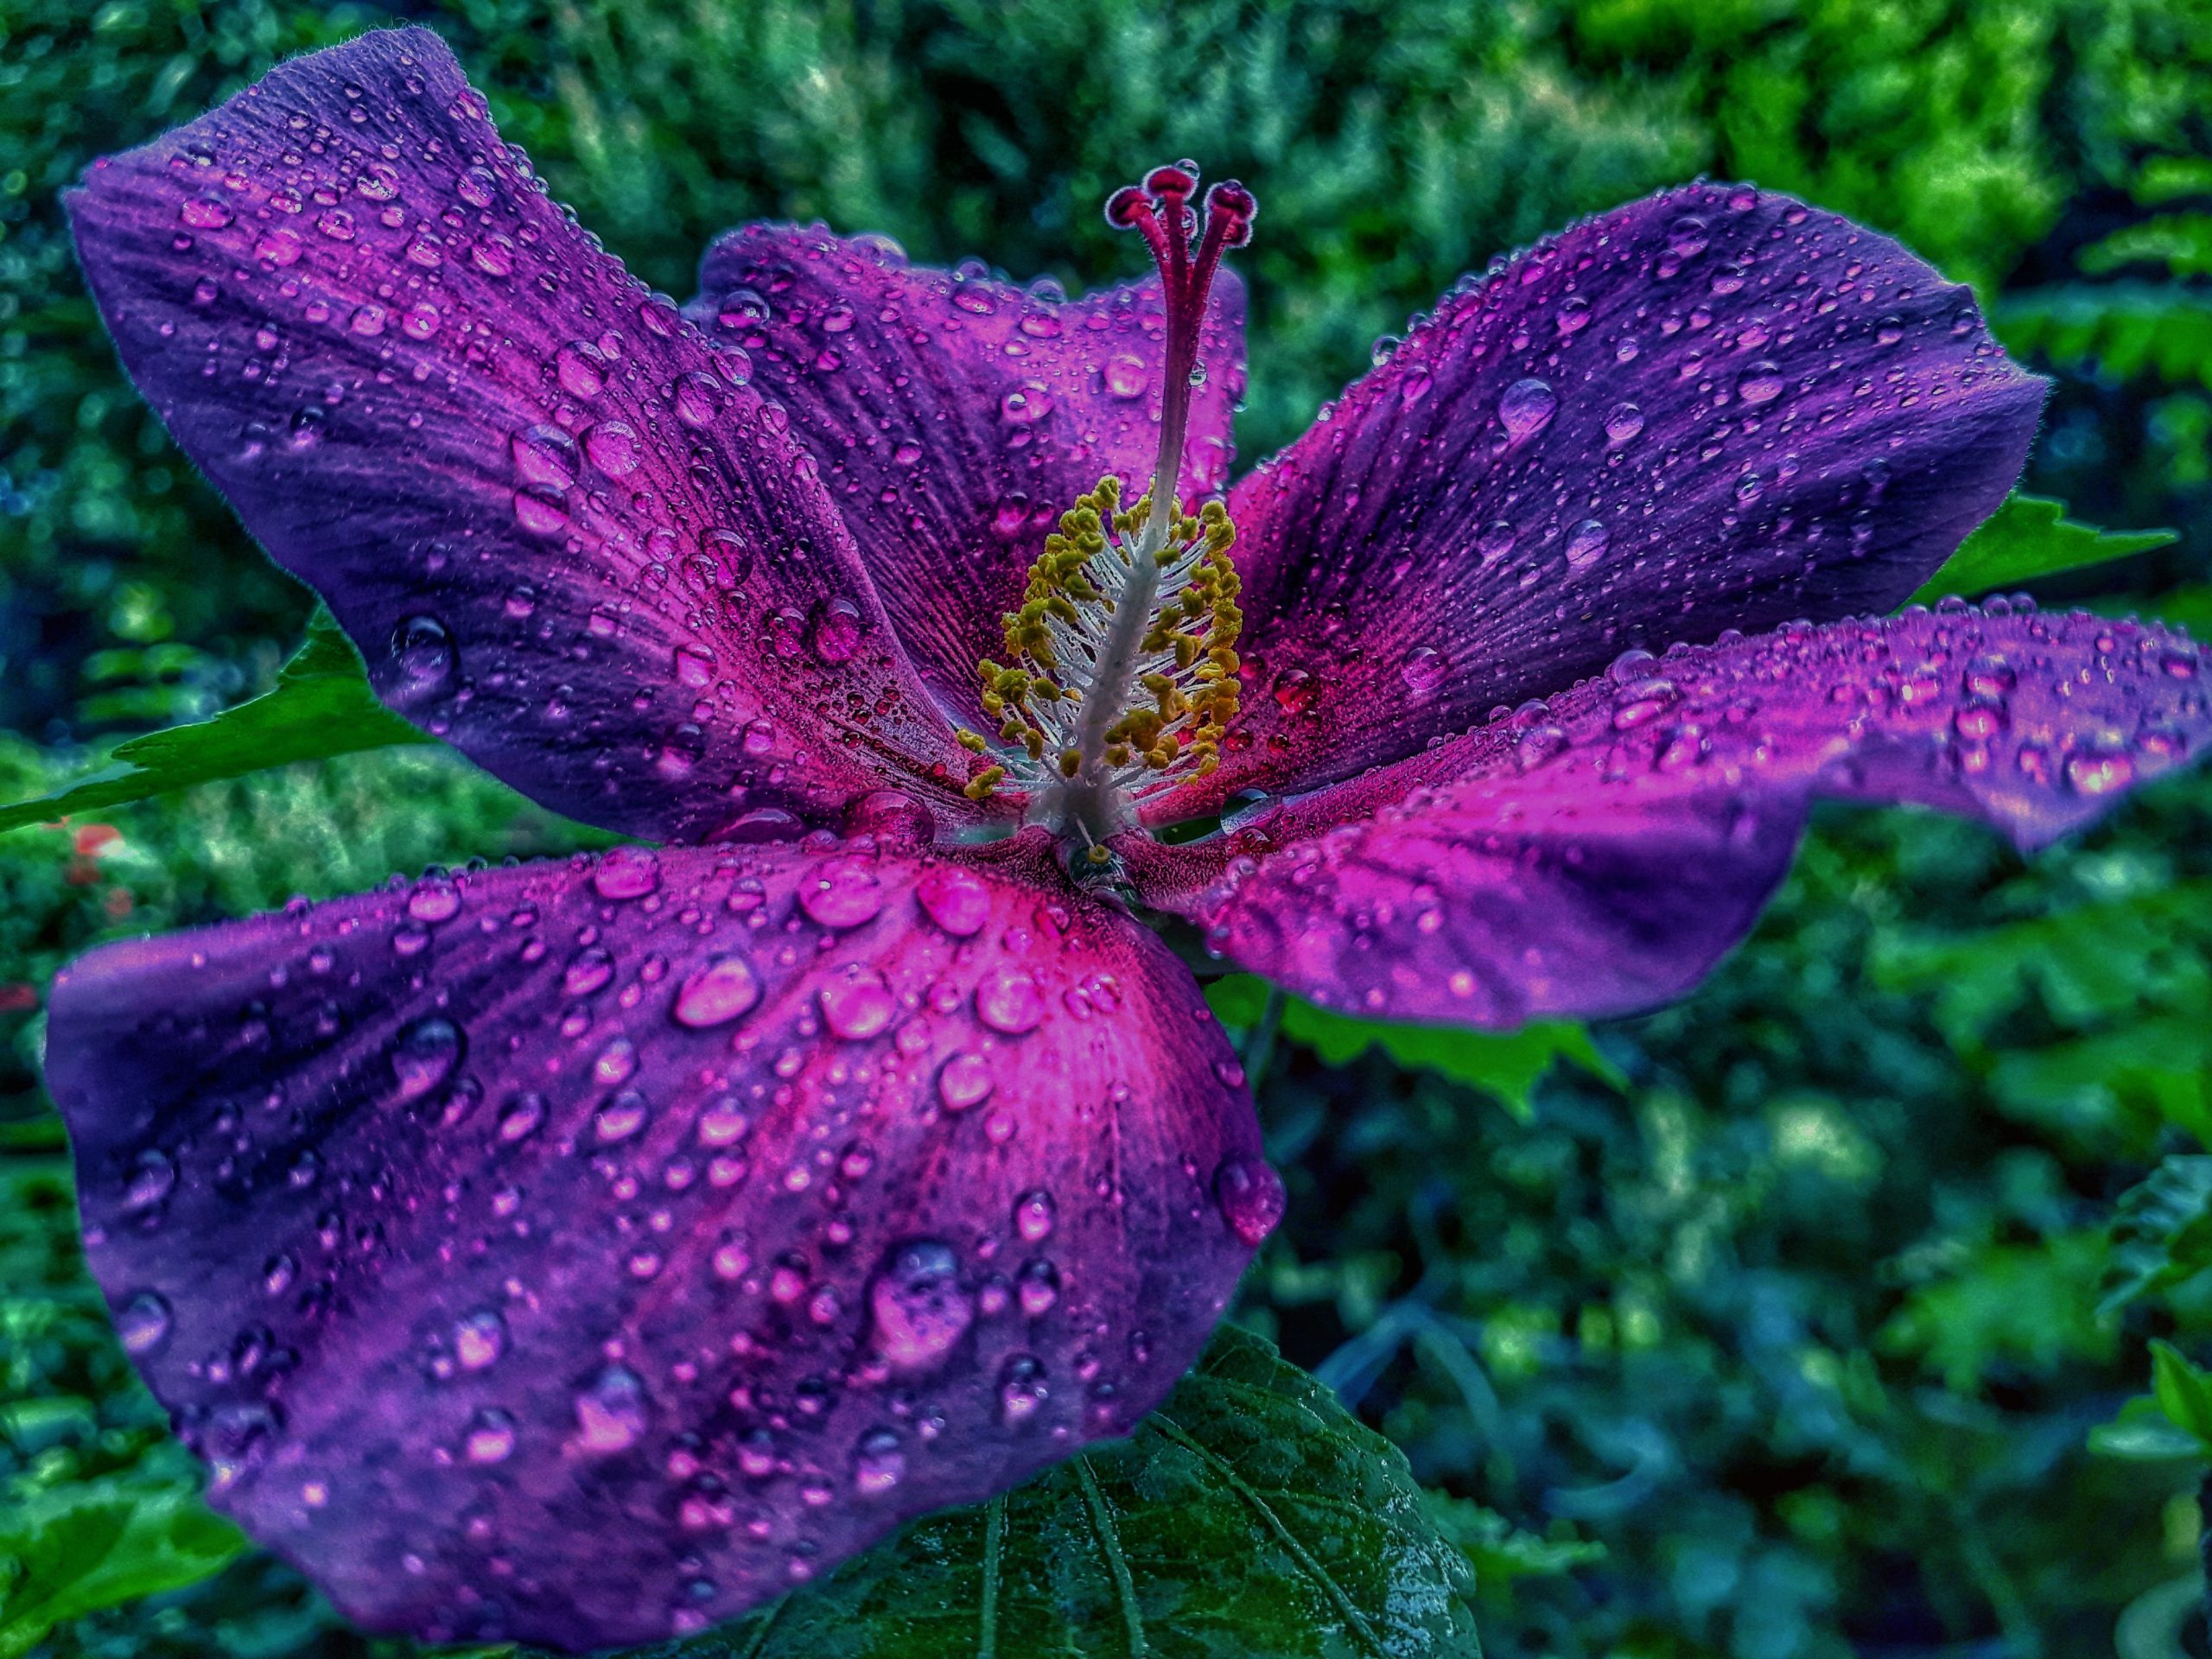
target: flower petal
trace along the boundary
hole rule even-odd
[[[1149,899],[1201,919],[1213,950],[1332,1007],[1497,1028],[1542,1015],[1594,1016],[1636,1011],[1686,992],[1749,927],[1785,866],[1814,798],[1915,802],[1983,818],[2030,849],[2093,820],[2130,788],[2202,753],[2212,741],[2212,656],[2184,637],[2152,625],[1949,607],[1936,613],[1787,629],[1745,641],[1625,657],[1605,676],[1428,753],[1282,806],[1269,817],[1210,841],[1164,849],[1132,836],[1121,844]]]
[[[97,162],[69,204],[89,283],[134,382],[277,562],[318,589],[363,650],[378,690],[393,706],[545,804],[600,825],[655,838],[700,838],[759,812],[823,819],[849,798],[899,778],[932,790],[968,771],[944,720],[916,683],[813,466],[740,374],[569,219],[498,136],[448,48],[427,29],[381,32],[283,65],[219,110],[139,149]]]
[[[728,1616],[830,1567],[913,1515],[995,1493],[1095,1439],[1126,1433],[1197,1356],[1280,1198],[1231,1052],[1179,963],[1119,913],[1034,885],[1048,858],[1031,836],[963,863],[874,851],[864,842],[641,853],[482,872],[92,953],[55,982],[48,1079],[73,1134],[91,1259],[129,1349],[213,1475],[213,1498],[367,1625],[433,1639],[520,1638],[570,1649],[641,1642]]]
[[[1592,673],[1621,650],[1713,639],[1721,630],[1888,609],[1904,601],[2005,494],[2035,431],[2043,384],[2012,365],[1990,336],[1970,296],[1887,238],[1770,192],[1699,184],[1588,219],[1458,290],[1299,442],[1234,491],[1251,681],[1240,741],[1207,788],[1157,804],[1152,821],[1189,815],[1240,790],[1304,788],[1402,757],[1507,706]]]
[[[1109,472],[1142,492],[1158,448],[1166,316],[1157,278],[1066,301],[1048,283],[1017,288],[971,263],[954,271],[912,267],[886,238],[838,238],[823,228],[756,223],[727,233],[703,257],[700,295],[686,311],[713,340],[746,359],[754,383],[783,403],[859,542],[887,613],[910,651],[955,708],[974,703],[976,661],[999,650],[1001,614],[1019,605],[1027,567],[1062,513]],[[1231,456],[1230,416],[1244,387],[1243,286],[1227,274],[1217,280],[1202,345],[1207,382],[1194,396],[1180,490],[1190,499],[1224,488]]]

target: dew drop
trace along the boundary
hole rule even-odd
[[[1017,1355],[1008,1359],[1001,1369],[999,1383],[1000,1419],[1004,1425],[1012,1428],[1030,1421],[1044,1407],[1049,1396],[1046,1373],[1041,1362],[1030,1355]]]
[[[892,1367],[908,1371],[925,1369],[940,1363],[974,1322],[975,1306],[957,1284],[957,1258],[950,1244],[925,1239],[899,1247],[868,1290],[874,1347]]]
[[[114,1314],[115,1329],[126,1352],[136,1357],[149,1354],[168,1338],[173,1328],[173,1310],[166,1299],[149,1290],[135,1294]]]
[[[634,1445],[645,1431],[649,1406],[641,1378],[620,1365],[608,1365],[574,1400],[574,1408],[578,1428],[577,1446],[588,1454],[606,1454],[622,1451]]]
[[[991,904],[989,889],[980,877],[955,865],[931,866],[918,880],[915,893],[923,910],[940,930],[956,938],[969,938],[980,931],[989,918]]]
[[[1737,396],[1746,404],[1756,406],[1770,403],[1780,396],[1784,388],[1783,378],[1777,365],[1770,361],[1761,360],[1751,364],[1743,371],[1737,382]]]
[[[1027,1033],[1041,1023],[1046,1012],[1044,1000],[1033,977],[1020,970],[999,964],[988,970],[978,983],[975,995],[978,1016],[989,1028],[1011,1036]]]
[[[463,1446],[464,1455],[471,1464],[487,1465],[504,1461],[514,1450],[517,1436],[517,1423],[512,1414],[497,1408],[484,1408],[474,1414],[465,1433]]]
[[[648,849],[635,848],[615,848],[602,856],[594,871],[592,880],[594,888],[601,897],[620,901],[642,897],[657,890],[659,878],[658,858]]]
[[[1609,544],[1610,534],[1606,527],[1598,519],[1586,519],[1577,524],[1569,535],[1565,550],[1567,564],[1577,569],[1587,568],[1603,556]]]
[[[863,1040],[880,1034],[891,1023],[897,1012],[897,999],[880,974],[870,969],[860,969],[823,986],[818,995],[824,1022],[834,1034],[847,1040]]]
[[[1262,1160],[1232,1158],[1218,1167],[1213,1182],[1215,1200],[1231,1230],[1248,1246],[1256,1247],[1270,1235],[1283,1217],[1287,1197],[1279,1175]]]
[[[458,654],[448,628],[435,618],[422,613],[405,618],[397,626],[391,637],[390,651],[395,671],[390,696],[404,709],[442,695],[454,679],[458,665]]]
[[[1616,446],[1625,445],[1640,435],[1646,424],[1645,417],[1637,405],[1631,402],[1624,401],[1615,404],[1606,416],[1605,429],[1610,444]]]
[[[799,903],[809,918],[823,926],[842,928],[855,926],[872,919],[880,912],[885,898],[872,861],[863,856],[833,858],[811,871],[800,887]]]
[[[1552,419],[1557,406],[1556,395],[1548,382],[1531,377],[1515,383],[1502,396],[1498,407],[1499,416],[1512,442],[1523,442],[1541,430]]]
[[[988,1059],[976,1052],[963,1051],[949,1057],[938,1072],[937,1085],[940,1098],[949,1111],[960,1112],[972,1108],[988,1097],[995,1087],[995,1079]]]
[[[691,1029],[709,1029],[739,1018],[756,1005],[761,994],[759,980],[747,960],[736,956],[718,956],[686,981],[677,994],[671,1012],[676,1022]]]
[[[890,1491],[897,1485],[906,1471],[906,1461],[895,1430],[879,1428],[863,1436],[855,1452],[855,1488],[863,1497],[875,1496]]]
[[[1017,1199],[1014,1211],[1014,1224],[1020,1236],[1027,1242],[1033,1243],[1041,1242],[1052,1236],[1056,1218],[1056,1205],[1050,1193],[1040,1187],[1026,1192]]]
[[[464,1046],[461,1033],[449,1020],[430,1015],[411,1022],[396,1039],[390,1056],[397,1084],[396,1098],[400,1103],[418,1099],[443,1084],[461,1062]]]

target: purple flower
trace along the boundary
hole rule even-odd
[[[753,225],[715,245],[684,310],[642,289],[545,194],[435,35],[408,29],[291,61],[212,115],[93,170],[71,207],[89,282],[132,378],[270,553],[327,598],[391,704],[546,805],[662,847],[473,872],[90,955],[54,986],[49,1079],[74,1137],[90,1255],[128,1347],[212,1473],[215,1499],[374,1628],[587,1647],[696,1628],[817,1575],[918,1512],[983,1497],[1139,1418],[1192,1361],[1282,1205],[1236,1059],[1186,970],[1130,906],[1195,918],[1218,954],[1334,1007],[1478,1026],[1641,1009],[1690,987],[1751,923],[1820,795],[1921,802],[1981,817],[2033,846],[2187,757],[2212,728],[2200,649],[2161,628],[1993,602],[1872,620],[1914,591],[2015,479],[2043,395],[1994,346],[1969,297],[1887,239],[1771,193],[1699,184],[1593,219],[1459,287],[1301,440],[1221,496],[1241,366],[1241,289],[1213,268],[1251,225],[1250,196],[1163,168],[1109,207],[1150,243],[1160,277],[1084,299],[908,265],[887,242]],[[1153,831],[1220,815],[1224,829],[1172,844]]]

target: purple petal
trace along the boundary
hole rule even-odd
[[[1001,614],[1019,606],[1027,568],[1061,513],[1109,472],[1143,491],[1158,448],[1166,319],[1157,278],[1065,302],[1042,284],[1025,290],[967,265],[954,272],[911,266],[885,238],[837,238],[826,230],[758,223],[728,232],[707,251],[690,315],[721,346],[743,355],[754,381],[791,410],[792,433],[809,448],[861,545],[887,611],[909,650],[957,707],[973,702],[975,663],[998,645]],[[1222,489],[1231,457],[1230,415],[1244,388],[1243,287],[1231,276],[1220,278],[1202,342],[1207,381],[1195,394],[1180,488],[1188,499]]]
[[[758,813],[822,817],[887,779],[964,779],[968,769],[935,705],[920,692],[814,467],[741,374],[566,216],[496,133],[448,48],[426,29],[382,32],[284,64],[216,111],[139,149],[96,163],[69,207],[87,278],[133,380],[275,558],[320,591],[365,653],[376,687],[391,704],[548,806],[599,824],[655,838],[700,838]]]
[[[1170,849],[1130,836],[1122,844],[1148,899],[1201,919],[1217,952],[1326,1005],[1390,1017],[1505,1027],[1542,1015],[1596,1016],[1639,1010],[1687,991],[1745,930],[1782,873],[1813,798],[1915,802],[1982,818],[2030,849],[2094,819],[2131,788],[2197,757],[2212,741],[2212,658],[2183,636],[2149,624],[1948,607],[1886,620],[1799,626],[1738,643],[1624,656],[1607,674],[1428,753],[1290,804],[1228,836]]]
[[[1274,1210],[1249,1096],[1187,971],[1146,931],[1060,887],[1033,836],[962,862],[879,854],[863,842],[645,853],[487,871],[92,953],[55,982],[48,1072],[73,1139],[90,1256],[127,1346],[213,1476],[213,1498],[368,1626],[438,1640],[518,1637],[568,1649],[641,1642],[728,1616],[831,1567],[913,1515],[998,1492],[1095,1439],[1125,1433],[1194,1359]]]
[[[1302,439],[1235,490],[1250,683],[1241,741],[1205,791],[1160,803],[1154,819],[1193,812],[1239,790],[1305,788],[1411,753],[1509,705],[1593,672],[1624,648],[1713,639],[1722,629],[1889,610],[1915,590],[2014,481],[2036,426],[2044,387],[2004,359],[1965,289],[1949,283],[1891,239],[1774,194],[1703,184],[1648,199],[1580,224],[1459,290]]]

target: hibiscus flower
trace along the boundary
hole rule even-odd
[[[132,378],[268,551],[329,602],[391,705],[543,804],[651,844],[562,862],[432,874],[371,894],[93,952],[55,982],[48,1061],[77,1156],[89,1255],[128,1347],[231,1513],[374,1629],[588,1647],[699,1629],[820,1573],[919,1512],[993,1495],[1146,1414],[1193,1360],[1282,1206],[1236,1055],[1150,915],[1189,918],[1217,955],[1335,1007],[1482,1027],[1640,1009],[1685,991],[1751,925],[1820,795],[1936,804],[2039,843],[2187,754],[2210,728],[2198,648],[2159,627],[1957,602],[1880,620],[2006,493],[2035,430],[2043,391],[1995,346],[1970,298],[1888,239],[1772,193],[1701,183],[1593,218],[1460,285],[1290,448],[1228,488],[1243,297],[1220,261],[1254,226],[1252,195],[1164,167],[1109,205],[1151,248],[1158,276],[1088,296],[912,266],[884,239],[753,225],[711,247],[691,306],[650,294],[550,198],[433,34],[404,29],[289,62],[212,114],[92,169],[70,207],[89,283]]]

